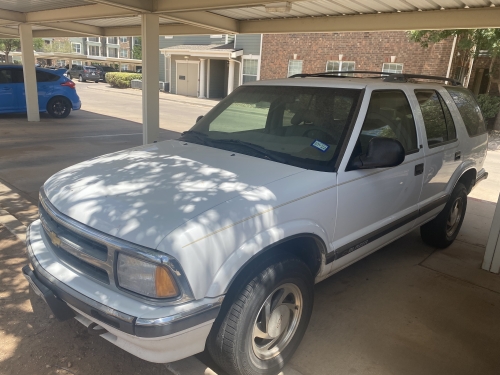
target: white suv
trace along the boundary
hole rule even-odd
[[[40,219],[31,225],[27,242],[30,264],[22,270],[38,295],[42,296],[60,320],[74,317],[96,334],[140,358],[154,362],[172,362],[207,349],[215,361],[230,374],[276,374],[293,354],[305,333],[313,306],[314,284],[419,227],[425,243],[442,249],[454,241],[464,219],[469,191],[487,174],[482,167],[487,151],[487,134],[481,112],[471,92],[456,85],[408,82],[408,75],[365,78],[341,77],[320,74],[246,84],[233,92],[177,140],[164,141],[102,156],[66,169],[52,176],[40,190]]]

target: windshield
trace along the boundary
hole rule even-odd
[[[362,90],[354,89],[311,87],[275,86],[252,86],[241,86],[215,107],[189,131],[184,133],[181,140],[197,143],[264,158],[309,169],[320,170],[332,170],[348,126],[352,119]]]

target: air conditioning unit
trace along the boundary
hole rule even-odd
[[[169,83],[167,82],[161,82],[160,80],[159,85],[159,90],[164,92],[168,92],[169,90]]]
[[[132,80],[131,81],[131,88],[138,89],[142,89],[142,80],[134,79]]]

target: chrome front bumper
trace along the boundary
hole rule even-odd
[[[38,282],[40,282],[54,294],[59,300],[102,323],[128,334],[144,338],[154,338],[168,336],[203,324],[215,319],[219,312],[224,297],[212,298],[206,298],[202,300],[189,302],[175,308],[173,314],[156,318],[145,318],[120,311],[95,300],[79,292],[57,278],[46,270],[40,263],[32,246],[32,227],[35,226],[36,230],[40,231],[41,224],[37,221],[29,227],[26,240],[29,260],[33,269],[33,274]],[[95,283],[96,288],[102,288],[101,284]],[[136,300],[137,305],[142,303]]]

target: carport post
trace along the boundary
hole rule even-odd
[[[228,74],[228,84],[227,93],[228,95],[233,91],[234,87],[234,68],[235,64],[233,60],[230,59],[229,61]]]
[[[142,59],[143,63],[142,74],[142,95],[143,139],[143,144],[147,144],[152,143],[158,140],[159,128],[159,14],[141,14],[142,48]]]
[[[33,37],[31,24],[19,24],[19,30],[22,54],[23,69],[25,93],[27,112],[27,117],[28,121],[34,121],[32,122],[40,121],[37,86],[36,76],[35,61],[33,46]]]
[[[499,197],[494,216],[487,244],[484,258],[482,268],[493,273],[500,273],[500,194]]]

